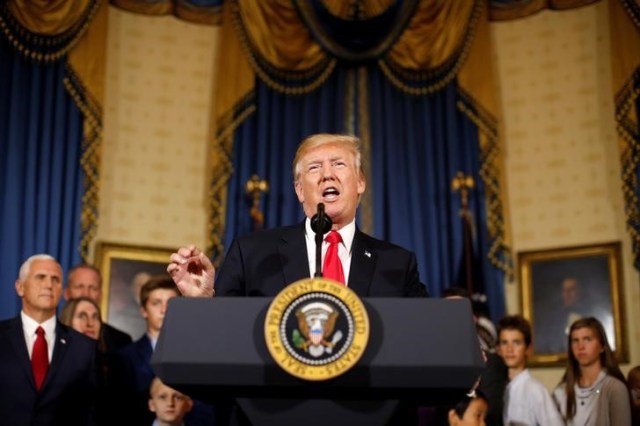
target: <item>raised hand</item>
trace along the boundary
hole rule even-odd
[[[170,256],[170,262],[167,267],[167,271],[175,283],[182,294],[189,297],[211,297],[215,296],[214,283],[215,269],[210,259],[194,245],[181,248]]]

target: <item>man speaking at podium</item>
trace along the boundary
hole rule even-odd
[[[342,282],[361,297],[427,297],[426,287],[420,282],[414,253],[393,244],[373,238],[358,229],[355,222],[356,210],[366,185],[361,159],[360,142],[358,138],[346,135],[316,134],[305,139],[298,148],[293,163],[294,188],[307,218],[300,224],[252,233],[235,239],[226,255],[217,277],[212,262],[201,250],[194,246],[183,247],[171,255],[167,270],[184,296],[201,297],[230,296],[247,296],[274,297],[287,285],[309,277],[322,276]],[[323,261],[322,275],[316,274],[316,264],[320,263],[316,249],[316,239],[312,224],[325,232],[321,249]],[[323,230],[325,225],[311,220],[322,209],[330,221],[330,229]],[[412,417],[414,409],[397,415]],[[218,406],[215,414],[220,415]]]
[[[195,246],[184,247],[172,254],[167,270],[184,296],[200,297],[227,296],[276,296],[286,285],[315,275],[315,241],[311,223],[320,203],[324,204],[326,215],[331,219],[333,232],[327,232],[322,250],[324,259],[330,244],[325,240],[332,234],[339,240],[337,251],[343,276],[341,280],[325,272],[324,276],[341,281],[361,297],[427,297],[426,287],[420,282],[414,253],[395,245],[372,237],[359,230],[355,224],[356,210],[366,185],[361,159],[360,142],[358,138],[346,135],[318,134],[306,138],[298,148],[293,163],[294,186],[298,199],[302,203],[306,218],[303,223],[254,233],[235,239],[226,255],[214,284],[215,269],[209,258]]]

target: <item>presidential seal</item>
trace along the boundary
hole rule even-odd
[[[323,278],[310,278],[298,281],[286,287],[274,298],[267,312],[265,322],[265,339],[268,350],[278,365],[291,375],[310,381],[319,381],[334,378],[348,371],[361,357],[366,347],[369,336],[369,319],[361,299],[348,287],[332,280]]]

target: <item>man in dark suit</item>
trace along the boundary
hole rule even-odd
[[[80,264],[71,268],[67,275],[67,284],[64,293],[64,297],[66,301],[82,296],[92,298],[100,307],[102,296],[102,277],[99,269],[89,264]],[[132,339],[130,335],[112,326],[105,322],[102,322],[102,338],[104,342],[107,353],[112,353],[132,342]]]
[[[35,255],[26,260],[21,267],[15,286],[17,293],[22,298],[22,311],[16,318],[0,321],[0,423],[10,425],[94,425],[93,410],[96,392],[97,374],[95,363],[96,349],[94,340],[58,322],[56,316],[56,309],[62,293],[62,269],[58,262],[50,255]]]
[[[306,138],[297,150],[293,163],[294,189],[307,217],[302,224],[258,232],[236,239],[230,248],[215,280],[215,269],[206,255],[195,246],[184,247],[172,254],[167,270],[183,295],[196,297],[229,296],[274,296],[288,285],[299,280],[315,276],[316,254],[315,234],[311,226],[311,218],[316,214],[319,202],[324,204],[326,214],[332,221],[332,231],[339,232],[338,256],[346,285],[363,297],[427,297],[426,287],[420,282],[414,253],[393,244],[373,238],[358,229],[355,222],[357,206],[366,187],[365,175],[361,163],[360,141],[356,137],[344,135],[318,134]],[[415,424],[417,420],[417,407],[401,405],[391,424]],[[215,405],[222,425],[228,421],[224,418],[229,403]],[[329,244],[326,239],[321,250],[325,259]],[[238,419],[242,419],[242,413],[237,412]]]
[[[332,220],[332,230],[337,230],[341,237],[338,253],[347,285],[360,296],[413,297],[427,297],[427,291],[419,279],[415,256],[412,252],[387,242],[373,238],[359,230],[355,224],[356,210],[366,186],[365,177],[361,162],[360,142],[356,137],[344,135],[319,134],[308,137],[299,147],[293,162],[294,187],[306,215],[305,221],[298,225],[258,232],[236,239],[230,248],[214,284],[215,270],[210,260],[195,246],[183,247],[173,254],[167,270],[185,296],[210,297],[216,294],[228,296],[274,296],[288,284],[315,275],[315,237],[310,223],[319,203],[324,203],[326,215]],[[327,242],[322,249],[326,253]]]

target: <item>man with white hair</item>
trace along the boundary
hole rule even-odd
[[[14,318],[0,322],[0,423],[11,425],[84,425],[93,424],[93,408],[97,385],[97,371],[95,366],[96,348],[94,340],[60,323],[56,316],[56,310],[62,294],[63,275],[61,266],[52,256],[45,254],[30,256],[22,265],[15,283],[16,292],[22,300],[22,308],[20,314]]]

